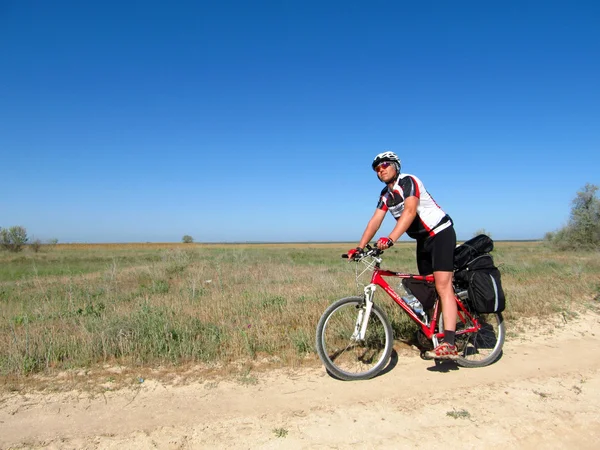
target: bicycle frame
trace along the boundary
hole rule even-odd
[[[316,349],[319,357],[331,375],[342,380],[366,380],[378,375],[388,364],[394,349],[395,320],[399,311],[390,316],[395,305],[389,303],[386,308],[374,303],[374,296],[378,288],[382,289],[408,316],[417,326],[416,342],[424,359],[443,359],[435,352],[426,352],[432,343],[436,349],[444,336],[444,329],[448,327],[443,320],[443,306],[434,291],[428,292],[435,282],[434,275],[420,275],[381,269],[384,250],[368,245],[351,253],[350,257],[355,263],[356,286],[360,289],[354,295],[342,298],[332,303],[321,316],[316,327]],[[457,352],[456,363],[462,367],[484,367],[494,362],[500,357],[506,333],[502,315],[498,313],[479,315],[470,305],[468,292],[459,281],[453,280],[453,293],[457,311],[455,336],[459,339],[455,342]],[[430,286],[416,286],[412,289],[417,294],[422,290],[427,299],[423,298],[428,308],[425,313],[417,309],[413,310],[412,300],[401,298],[401,290],[395,291],[396,284],[390,278],[426,283]],[[349,258],[348,254],[343,254],[342,258]]]
[[[439,332],[435,332],[438,322],[440,302],[439,296],[435,303],[432,316],[429,324],[425,323],[406,303],[395,291],[383,277],[392,277],[402,279],[408,278],[430,282],[434,282],[434,275],[428,275],[424,276],[381,269],[378,261],[374,268],[372,275],[370,284],[364,287],[364,295],[366,303],[366,309],[363,317],[359,317],[355,332],[355,336],[364,339],[366,329],[373,302],[373,297],[376,290],[377,286],[381,287],[394,301],[397,305],[401,307],[418,326],[427,338],[433,341],[435,347],[439,344],[438,340],[444,336],[443,331]],[[457,306],[458,319],[466,325],[468,318],[474,326],[456,331],[456,336],[477,331],[481,328],[479,321],[470,314],[461,300],[455,294],[455,299]]]

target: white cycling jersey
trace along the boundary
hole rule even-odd
[[[453,225],[450,217],[444,212],[425,188],[421,180],[412,174],[400,173],[392,189],[386,186],[381,193],[377,208],[390,212],[394,218],[399,219],[404,209],[404,200],[409,197],[414,196],[420,200],[417,209],[417,214],[414,220],[407,230],[407,234],[412,238],[417,239],[434,235],[447,228]]]

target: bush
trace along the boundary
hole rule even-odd
[[[30,248],[36,253],[37,253],[41,250],[42,246],[42,243],[40,239],[34,239],[30,244]]]
[[[581,191],[577,192],[577,195],[572,202],[572,207],[569,222],[566,226],[554,233],[547,233],[545,238],[559,249],[564,250],[579,250],[600,249],[600,200],[595,196],[598,190],[598,186],[587,183]]]
[[[193,243],[194,241],[193,237],[188,235],[184,235],[182,239],[182,242],[185,243]]]
[[[28,242],[27,232],[25,228],[21,226],[13,226],[7,229],[6,228],[0,229],[0,245],[5,249],[14,252],[18,252],[22,250],[24,245]]]

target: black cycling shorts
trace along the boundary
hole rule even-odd
[[[454,266],[454,250],[456,246],[456,235],[453,225],[433,236],[429,236],[423,239],[417,239],[416,257],[418,270],[420,275],[429,275],[436,271],[440,271],[453,272]]]

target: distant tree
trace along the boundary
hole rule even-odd
[[[487,231],[483,228],[477,230],[473,233],[473,237],[483,234],[486,235],[491,238],[492,237],[490,232]]]
[[[39,239],[34,239],[29,245],[29,247],[36,253],[40,251],[42,247],[42,241]]]
[[[24,245],[28,242],[27,232],[25,228],[21,226],[13,226],[7,229],[5,228],[0,229],[0,245],[5,249],[14,252],[18,252],[22,250]]]
[[[57,245],[59,240],[56,238],[52,238],[47,241],[47,245],[53,246]]]
[[[595,185],[588,183],[578,192],[572,203],[572,207],[568,224],[550,236],[550,242],[560,249],[565,250],[575,250],[596,249],[600,248],[600,199],[597,198],[596,193],[599,188]]]
[[[182,242],[185,243],[193,243],[194,241],[193,237],[189,235],[184,235],[182,239]]]

